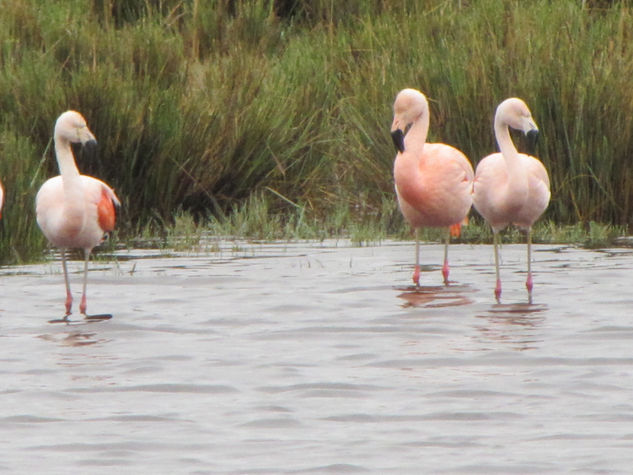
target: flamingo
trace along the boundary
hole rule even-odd
[[[115,206],[119,206],[120,202],[113,190],[106,183],[93,177],[79,174],[71,148],[71,143],[81,143],[82,145],[96,147],[96,140],[82,115],[75,111],[67,111],[60,115],[56,122],[54,133],[55,152],[61,175],[49,179],[42,185],[36,196],[36,210],[37,222],[43,233],[52,244],[60,249],[66,289],[65,314],[64,321],[71,313],[73,299],[71,293],[66,262],[66,250],[70,248],[81,248],[84,252],[83,290],[79,310],[86,317],[87,302],[86,295],[88,262],[92,249],[103,241],[105,235],[114,229],[115,219]]]
[[[531,268],[531,229],[534,223],[547,208],[550,198],[550,183],[546,168],[537,158],[518,152],[513,143],[509,131],[509,127],[524,132],[530,139],[535,140],[538,134],[538,128],[525,102],[518,98],[509,98],[499,104],[496,110],[494,122],[494,131],[500,152],[489,155],[481,160],[477,166],[473,188],[473,202],[476,209],[492,227],[496,276],[495,298],[499,301],[501,294],[501,283],[499,269],[499,232],[511,223],[527,230],[527,274],[526,285],[530,302],[532,298],[533,282]]]
[[[450,238],[449,230],[459,232],[459,227],[466,218],[472,204],[472,183],[474,175],[473,169],[467,157],[458,149],[442,143],[426,143],[430,118],[428,102],[424,94],[417,90],[408,88],[399,92],[394,103],[394,117],[391,129],[391,133],[397,152],[394,164],[395,189],[400,210],[414,231],[415,237],[415,266],[412,281],[419,287],[420,270],[419,259],[419,227],[447,227],[442,272],[444,283],[448,284],[449,269],[448,262],[448,246]]]

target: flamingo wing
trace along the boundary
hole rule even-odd
[[[494,153],[485,157],[477,164],[475,177],[473,185],[473,203],[476,209],[483,218],[497,231],[501,230],[509,224],[511,218],[505,209],[504,193],[506,192],[508,180],[508,175],[505,161],[501,153]]]
[[[448,226],[462,222],[472,205],[471,190],[474,173],[470,163],[463,153],[451,146],[439,143],[427,143],[424,147],[419,165],[423,182],[417,187],[417,192],[420,196],[417,208],[420,213],[427,216],[426,225],[437,226]]]
[[[111,232],[114,228],[116,217],[115,207],[120,206],[120,201],[112,189],[104,182],[94,177],[82,175],[82,179],[87,203],[96,208],[96,220],[100,228],[104,232]]]
[[[524,209],[521,214],[524,222],[522,225],[532,225],[546,209],[549,203],[551,197],[549,176],[545,167],[538,159],[530,156],[524,155],[523,161],[526,163],[525,167],[527,171],[529,196]]]

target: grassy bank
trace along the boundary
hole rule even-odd
[[[383,201],[381,210],[377,213],[353,214],[345,204],[333,209],[331,214],[324,218],[317,218],[305,208],[275,211],[273,200],[266,194],[254,194],[244,203],[236,207],[226,214],[200,222],[188,213],[177,213],[169,225],[154,226],[150,225],[131,235],[123,243],[129,248],[150,246],[170,250],[202,252],[214,250],[213,240],[218,239],[230,240],[236,238],[244,238],[260,241],[324,240],[334,238],[349,239],[354,246],[376,245],[387,239],[413,240],[413,233],[402,219],[396,204],[390,197]],[[626,233],[622,226],[603,224],[593,222],[562,225],[549,220],[540,220],[533,229],[533,242],[540,244],[567,244],[590,248],[617,246],[630,246],[630,239],[621,239]],[[461,236],[451,238],[451,243],[474,244],[492,244],[493,235],[490,226],[474,213],[469,223],[461,228]],[[524,243],[526,239],[525,231],[510,227],[501,234],[502,243]],[[446,230],[427,228],[420,231],[422,241],[443,242]]]
[[[553,200],[542,222],[586,228],[591,221],[627,227],[633,219],[633,173],[627,163],[633,146],[633,89],[629,85],[633,72],[633,13],[625,2],[535,1],[482,0],[474,2],[422,1],[393,2],[352,0],[344,2],[149,0],[142,1],[86,0],[51,2],[44,0],[3,0],[0,22],[0,175],[8,194],[0,236],[0,262],[17,262],[39,256],[44,243],[34,222],[33,200],[40,183],[57,172],[51,146],[52,127],[58,114],[70,107],[82,111],[101,144],[99,162],[79,164],[82,171],[109,181],[124,201],[119,230],[126,237],[149,227],[163,231],[179,217],[192,215],[197,222],[239,227],[240,216],[259,216],[258,230],[276,226],[300,234],[312,228],[323,234],[354,230],[360,235],[380,228],[386,234],[403,235],[404,224],[394,207],[391,171],[394,153],[388,133],[393,98],[400,88],[413,85],[428,93],[432,111],[430,139],[454,144],[475,162],[495,149],[491,125],[495,105],[510,94],[525,98],[542,132],[538,153],[551,172]]]

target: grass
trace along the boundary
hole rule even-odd
[[[4,0],[0,20],[0,176],[8,193],[0,234],[0,263],[35,260],[46,245],[34,222],[33,200],[40,183],[57,172],[51,145],[52,126],[60,112],[72,108],[82,111],[101,145],[99,162],[78,164],[83,173],[96,175],[112,185],[124,202],[118,228],[123,241],[150,230],[164,242],[170,242],[172,230],[208,224],[212,230],[273,238],[307,236],[316,240],[341,233],[360,243],[408,234],[393,204],[392,170],[394,153],[389,134],[392,101],[399,89],[413,85],[427,93],[431,103],[431,140],[449,143],[463,150],[474,162],[496,149],[491,124],[496,104],[512,94],[526,99],[542,132],[537,153],[550,170],[553,200],[542,221],[560,229],[579,229],[593,242],[598,228],[627,231],[633,220],[633,172],[629,164],[633,140],[633,48],[633,14],[629,2],[527,0],[523,1],[481,0],[476,2],[353,0],[345,1],[251,0],[247,2],[184,0],[70,0],[66,2]],[[481,226],[481,236],[471,239],[487,240],[486,228]]]
[[[386,239],[413,240],[413,233],[399,213],[395,200],[385,200],[379,213],[370,212],[358,213],[348,207],[337,208],[330,216],[314,216],[303,208],[298,208],[292,213],[275,208],[275,202],[278,198],[269,194],[250,196],[245,203],[220,218],[213,217],[209,220],[196,221],[192,215],[179,213],[173,225],[167,226],[167,232],[160,246],[181,251],[205,251],[209,235],[219,239],[239,239],[244,238],[259,241],[323,240],[334,238],[347,238],[354,246],[375,245]],[[536,223],[532,232],[534,244],[566,244],[589,248],[599,248],[617,245],[618,239],[625,235],[625,227],[595,223],[562,225],[550,220],[544,220]],[[461,236],[451,239],[451,243],[492,244],[492,229],[473,211],[469,223],[462,227]],[[501,232],[502,243],[523,243],[526,239],[524,231],[511,226]],[[443,242],[445,230],[424,227],[420,233],[420,240],[427,242]],[[148,231],[146,237],[156,236],[155,231]]]

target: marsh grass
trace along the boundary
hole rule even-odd
[[[384,240],[392,239],[413,241],[413,233],[399,213],[395,200],[385,200],[379,213],[361,213],[347,206],[338,207],[328,216],[315,216],[304,207],[296,207],[292,213],[276,207],[277,198],[268,194],[251,195],[245,202],[224,215],[201,221],[186,213],[178,213],[173,224],[163,226],[166,232],[158,247],[180,251],[211,252],[218,249],[213,239],[237,240],[246,239],[258,241],[281,241],[304,240],[320,241],[335,238],[349,239],[352,245],[359,246],[380,244]],[[627,244],[619,242],[626,233],[624,227],[595,223],[562,225],[549,220],[544,220],[535,224],[532,231],[533,242],[539,244],[566,244],[589,248],[598,248]],[[460,236],[451,238],[451,243],[474,244],[492,244],[493,232],[480,216],[473,212],[467,225],[462,226]],[[526,243],[526,231],[510,225],[500,233],[502,243]],[[419,235],[422,242],[444,243],[445,229],[422,228]],[[156,228],[143,233],[151,242],[156,235]],[[127,244],[138,247],[143,238]]]
[[[392,172],[394,152],[389,135],[392,100],[399,89],[413,85],[427,93],[431,104],[430,140],[447,142],[463,150],[474,163],[496,149],[491,122],[496,105],[509,95],[525,98],[542,132],[537,153],[551,171],[552,201],[543,221],[592,233],[592,223],[627,227],[633,220],[633,172],[629,164],[633,141],[633,47],[633,13],[628,2],[528,1],[483,0],[475,2],[354,0],[346,1],[253,0],[248,2],[187,0],[91,1],[3,0],[0,18],[0,164],[7,199],[0,235],[0,262],[18,262],[36,257],[45,244],[34,223],[33,198],[43,180],[58,173],[50,144],[54,120],[65,109],[81,110],[101,145],[99,161],[79,164],[81,171],[102,178],[114,187],[124,203],[119,221],[122,238],[152,229],[164,239],[170,228],[187,228],[186,215],[198,226],[210,222],[210,229],[265,236],[308,236],[316,239],[342,232],[359,243],[407,234],[393,202]],[[483,225],[480,240],[488,239]]]

